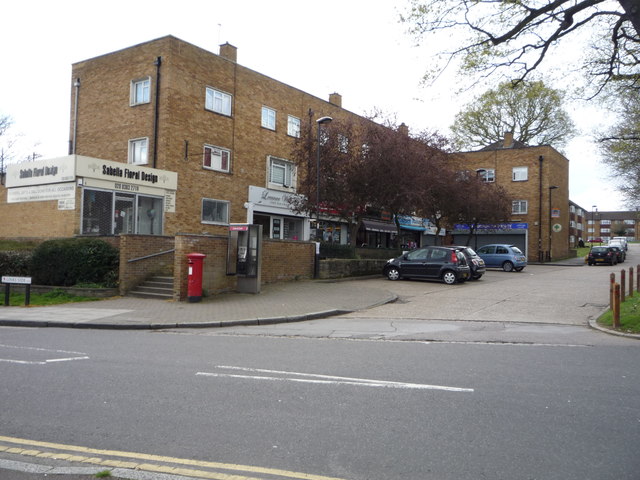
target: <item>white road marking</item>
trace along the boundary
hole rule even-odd
[[[90,358],[86,353],[80,352],[61,350],[57,350],[35,347],[20,346],[0,344],[0,348],[22,350],[41,352],[57,354],[63,354],[67,355],[70,354],[79,356],[58,358],[54,358],[43,360],[21,360],[0,358],[0,362],[28,365],[45,365],[51,363],[72,361],[89,359]]]
[[[347,385],[386,388],[429,390],[438,390],[456,392],[474,392],[473,388],[466,388],[424,384],[420,384],[356,378],[296,372],[248,368],[244,367],[228,366],[217,366],[214,368],[243,371],[253,373],[266,373],[284,375],[286,377],[281,377],[258,375],[249,375],[207,372],[197,372],[196,375],[214,377],[239,378],[243,378],[255,380],[285,381],[333,385]]]

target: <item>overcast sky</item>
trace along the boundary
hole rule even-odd
[[[70,64],[170,34],[217,54],[220,43],[229,42],[238,48],[238,63],[326,100],[331,92],[342,94],[344,108],[365,116],[378,108],[415,130],[438,129],[445,134],[457,111],[471,98],[459,98],[454,95],[455,79],[452,71],[433,87],[420,86],[421,76],[431,64],[430,57],[438,49],[438,45],[416,48],[398,20],[398,12],[406,6],[406,0],[325,0],[318,2],[299,0],[180,0],[113,0],[106,2],[67,0],[22,0],[4,2],[0,9],[2,21],[0,32],[2,71],[0,78],[0,114],[9,115],[14,119],[13,133],[21,133],[20,152],[23,156],[34,151],[45,158],[67,155],[68,150],[71,80]],[[607,169],[599,163],[599,154],[586,135],[570,143],[564,152],[570,161],[570,198],[589,211],[595,204],[600,211],[625,209],[608,176]],[[570,110],[578,127],[589,130],[606,118],[600,111],[575,105]]]

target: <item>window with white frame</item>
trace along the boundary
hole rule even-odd
[[[231,116],[232,108],[232,97],[230,94],[208,87],[206,89],[205,108],[214,112],[229,116]]]
[[[301,122],[299,118],[289,115],[288,118],[288,127],[287,131],[288,135],[294,137],[299,138],[300,134]]]
[[[278,187],[291,189],[295,189],[296,173],[295,165],[289,161],[275,157],[269,156],[268,159],[268,170],[269,186],[274,187]]]
[[[276,112],[274,109],[264,106],[262,108],[261,122],[261,126],[268,129],[272,130],[276,130]]]
[[[628,220],[624,220],[624,224],[629,225],[635,225],[635,220],[631,219],[626,219]]]
[[[495,182],[495,169],[480,169],[476,171],[478,175],[484,182],[491,183]]]
[[[143,165],[148,163],[148,138],[139,138],[135,139],[129,140],[128,161],[130,164]]]
[[[526,200],[516,200],[512,201],[512,214],[526,214],[528,205]]]
[[[148,103],[150,102],[150,85],[151,81],[149,76],[147,78],[135,80],[131,82],[130,91],[130,104],[131,106]]]
[[[225,201],[206,198],[202,198],[202,213],[201,222],[207,224],[229,224],[229,202]]]
[[[338,134],[338,148],[341,153],[348,153],[349,142],[349,138],[348,137],[341,134]]]
[[[600,231],[602,233],[610,233],[610,228],[601,228]]]
[[[526,167],[513,167],[512,172],[512,180],[515,181],[524,181],[528,180],[528,167],[524,166]]]
[[[602,220],[600,221],[601,225],[611,225],[611,220]]]
[[[226,172],[230,172],[230,151],[226,149],[217,146],[205,145],[204,149],[203,168]]]

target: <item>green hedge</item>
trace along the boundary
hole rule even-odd
[[[117,285],[119,261],[119,250],[103,240],[86,238],[73,238],[71,239],[52,240],[41,243],[33,252],[31,262],[31,273],[34,284],[43,285],[68,286],[83,284],[95,284],[107,287],[113,287]]]
[[[320,258],[349,258],[351,259],[356,258],[355,247],[352,246],[333,243],[326,243],[322,242],[320,245]]]
[[[31,261],[31,251],[0,251],[0,275],[13,276],[29,276],[29,273]]]

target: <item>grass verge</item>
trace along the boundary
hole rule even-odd
[[[625,302],[621,302],[620,307],[620,327],[616,330],[627,333],[640,333],[640,294],[636,293],[632,298],[627,297]],[[610,309],[598,319],[598,323],[608,328],[612,328],[613,320],[613,315]]]
[[[32,293],[30,296],[30,305],[35,306],[40,306],[55,305],[69,303],[92,301],[100,300],[99,298],[93,297],[84,297],[71,295],[61,290],[53,290],[46,293]],[[25,293],[10,293],[9,306],[24,306],[25,302]],[[0,295],[0,305],[4,305],[4,290]]]

